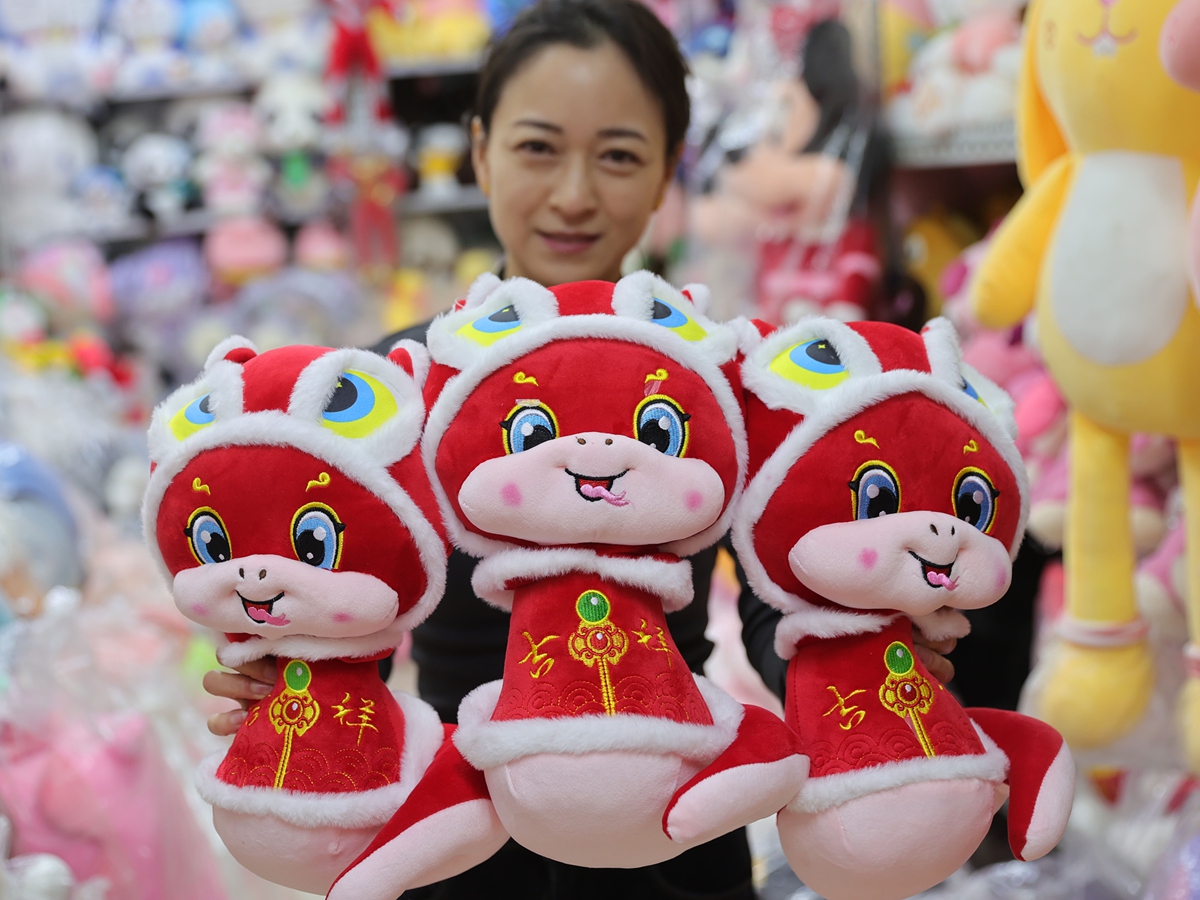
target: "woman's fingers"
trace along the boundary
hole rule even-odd
[[[272,684],[240,673],[211,670],[205,674],[202,683],[205,690],[215,696],[236,700],[246,706],[267,696],[272,691]]]
[[[245,709],[236,709],[210,716],[207,723],[209,729],[213,734],[224,737],[234,734],[249,715]]]
[[[269,656],[246,663],[241,666],[235,667],[237,671],[257,681],[273,686],[277,678],[277,666],[275,657]]]
[[[954,678],[954,667],[950,660],[926,646],[919,644],[915,644],[915,650],[918,656],[929,672],[942,683],[947,683]],[[938,643],[942,644],[949,643],[953,649],[953,641]]]

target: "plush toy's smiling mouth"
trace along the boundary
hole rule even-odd
[[[253,621],[259,624],[267,624],[277,626],[283,626],[291,623],[286,616],[275,616],[271,615],[274,604],[285,595],[282,591],[272,598],[265,601],[251,601],[235,591],[242,603],[247,616]]]
[[[628,469],[611,476],[594,476],[577,474],[567,469],[566,473],[575,479],[577,492],[588,501],[593,502],[601,500],[618,507],[628,505],[629,501],[624,499],[626,492],[622,491],[618,494],[613,494],[612,489],[616,480],[626,474]]]
[[[944,588],[949,591],[955,590],[957,586],[957,581],[951,579],[950,575],[954,564],[954,559],[948,564],[942,565],[934,563],[921,557],[914,552],[909,551],[910,555],[920,563],[924,580],[933,588]]]

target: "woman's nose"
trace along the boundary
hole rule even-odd
[[[586,158],[581,155],[570,158],[567,164],[562,170],[551,197],[551,204],[555,211],[568,220],[577,220],[591,214],[595,209],[597,202],[591,169]]]

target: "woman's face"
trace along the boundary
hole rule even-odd
[[[526,277],[547,286],[582,280],[619,278],[622,259],[639,241],[654,210],[659,206],[670,178],[662,110],[621,51],[607,41],[590,50],[557,43],[540,50],[505,83],[486,136],[477,120],[473,129],[473,160],[479,185],[489,194],[491,223],[506,253],[506,275]]]

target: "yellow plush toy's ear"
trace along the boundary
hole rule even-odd
[[[1018,145],[1017,150],[1019,171],[1024,185],[1028,188],[1057,159],[1067,152],[1066,141],[1042,94],[1037,62],[1038,41],[1042,39],[1041,14],[1046,0],[1033,0],[1026,13],[1023,62],[1018,85],[1016,120]]]

